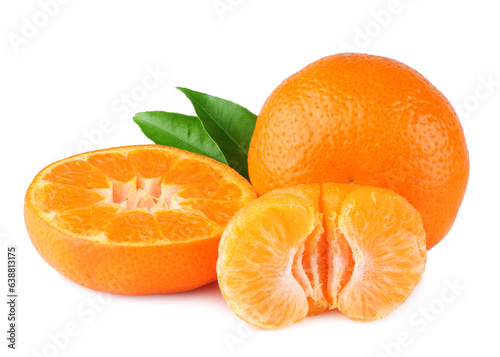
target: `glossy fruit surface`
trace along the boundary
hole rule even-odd
[[[259,196],[276,188],[309,183],[333,182],[359,184],[391,189],[407,199],[422,215],[427,236],[427,249],[431,248],[445,236],[453,224],[465,192],[469,174],[468,152],[461,124],[449,101],[431,83],[415,70],[393,59],[363,54],[346,53],[325,57],[307,66],[281,83],[268,98],[260,112],[250,146],[248,159],[250,179]]]

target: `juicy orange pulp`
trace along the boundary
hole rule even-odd
[[[256,196],[249,183],[229,167],[202,156],[177,149],[156,145],[117,148],[82,154],[52,164],[39,173],[28,190],[25,203],[26,224],[33,244],[45,260],[64,275],[80,284],[95,289],[126,294],[155,294],[188,290],[216,280],[215,265],[217,254],[217,245],[224,227],[235,212]]]
[[[224,233],[220,244],[217,269],[220,288],[229,305],[238,316],[254,325],[265,328],[278,328],[298,322],[305,317],[337,307],[351,319],[370,321],[384,316],[395,308],[407,298],[422,276],[426,259],[425,238],[422,220],[418,212],[402,197],[391,191],[378,188],[326,183],[299,186],[272,191],[248,204],[233,217]]]

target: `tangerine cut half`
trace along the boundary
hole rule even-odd
[[[232,215],[257,196],[250,184],[230,167],[203,156],[175,148],[157,145],[121,147],[80,154],[54,163],[46,167],[35,177],[25,196],[25,222],[31,241],[44,260],[66,277],[83,286],[97,290],[128,295],[162,294],[191,290],[216,280],[216,265],[218,244],[222,233]]]
[[[274,190],[251,202],[234,215],[223,234],[219,248],[217,271],[220,289],[230,307],[239,317],[253,325],[268,329],[279,328],[293,324],[310,315],[314,315],[337,307],[351,319],[368,321],[383,317],[405,301],[422,277],[426,259],[425,233],[421,216],[404,198],[390,190],[356,185],[325,183],[298,186]]]

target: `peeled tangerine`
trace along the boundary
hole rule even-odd
[[[383,317],[405,301],[422,277],[426,260],[426,239],[420,214],[402,197],[390,190],[352,185],[326,183],[303,185],[275,190],[251,202],[239,211],[231,220],[221,239],[217,269],[220,288],[231,309],[241,318],[253,325],[269,329],[287,326],[300,321],[307,316],[317,314],[336,307],[352,320],[370,321]]]

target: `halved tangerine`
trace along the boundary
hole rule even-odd
[[[217,269],[220,288],[231,309],[241,318],[254,325],[264,328],[280,328],[297,322],[308,316],[337,307],[351,319],[368,321],[382,317],[400,305],[410,294],[422,276],[426,260],[425,235],[420,214],[403,198],[392,191],[384,189],[351,185],[325,183],[298,186],[275,190],[251,202],[237,213],[230,221],[221,239]]]
[[[174,293],[193,289],[216,280],[217,247],[223,230],[234,213],[257,196],[246,180],[228,166],[203,156],[174,148],[157,145],[145,145],[114,148],[81,154],[50,164],[38,174],[28,189],[25,200],[25,219],[28,232],[35,248],[48,263],[62,274],[77,283],[96,290],[131,295]]]

